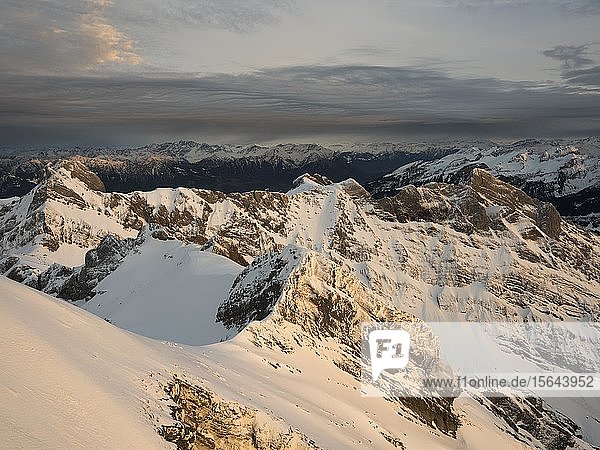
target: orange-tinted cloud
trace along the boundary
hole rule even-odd
[[[70,0],[66,1],[52,0],[36,3],[23,2],[19,0],[4,0],[0,16],[0,40],[3,44],[0,48],[0,72],[32,74],[58,74],[94,71],[105,65],[117,66],[138,65],[143,61],[136,48],[136,43],[108,18],[112,4],[111,0]]]
[[[120,31],[114,26],[106,22],[103,17],[95,14],[89,14],[82,17],[80,27],[80,31],[85,35],[92,38],[94,44],[94,57],[90,68],[105,63],[119,63],[135,65],[142,63],[142,59],[136,52],[134,43],[124,33]]]

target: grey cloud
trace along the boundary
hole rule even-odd
[[[561,62],[563,69],[575,69],[594,64],[594,61],[586,56],[589,52],[590,48],[592,44],[584,44],[576,46],[566,45],[558,45],[551,49],[546,50],[542,52],[543,55]]]
[[[561,62],[562,69],[561,78],[570,86],[574,88],[595,91],[600,90],[600,66],[596,65],[594,60],[587,57],[592,46],[598,45],[597,42],[592,44],[585,44],[577,46],[568,46],[560,45],[548,50],[541,52],[546,56]]]
[[[277,21],[283,14],[293,12],[296,8],[296,0],[129,0],[116,3],[109,13],[112,21],[144,28],[150,32],[167,28],[175,29],[183,25],[221,29],[242,33],[251,31],[261,26],[270,24]]]
[[[120,2],[108,0],[1,0],[0,9],[0,72],[46,74],[89,72],[106,66],[112,70],[142,63],[140,44],[128,33],[134,30],[143,38],[142,45],[164,29],[175,29],[182,25],[211,27],[240,32],[250,31],[258,26],[275,22],[280,14],[294,10],[294,0],[130,0]]]
[[[563,78],[569,83],[573,85],[580,86],[588,87],[594,89],[600,90],[600,66],[595,66],[590,68],[574,70],[570,70],[563,73]]]
[[[561,8],[565,13],[569,14],[585,16],[588,15],[595,15],[600,14],[600,0],[575,0],[573,1],[566,1],[561,4]]]
[[[408,136],[477,136],[514,137],[540,135],[598,134],[600,130],[600,103],[597,96],[565,86],[541,86],[534,83],[512,82],[486,78],[474,79],[454,78],[441,71],[414,67],[342,66],[301,66],[267,70],[245,75],[215,75],[207,77],[128,77],[98,78],[4,77],[0,86],[0,144],[35,143],[68,143],[97,144],[142,142],[183,137],[234,142],[271,141],[304,137],[317,139],[329,136],[360,140],[399,139]]]
[[[218,28],[228,29],[240,32],[248,31],[260,25],[273,22],[281,12],[289,10],[294,3],[290,0],[178,0],[167,2],[164,6],[167,17],[183,22],[206,25]],[[159,5],[164,4],[160,1]]]

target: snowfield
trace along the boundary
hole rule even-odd
[[[0,317],[2,357],[0,361],[0,433],[1,447],[6,448],[162,448],[169,447],[154,430],[148,416],[144,412],[146,394],[141,380],[148,376],[148,368],[153,366],[160,357],[145,341],[132,334],[115,328],[89,313],[1,277],[0,282]]]
[[[96,289],[99,294],[88,302],[79,302],[82,307],[120,327],[149,337],[187,344],[197,345],[218,342],[228,337],[228,330],[215,320],[217,308],[227,296],[234,279],[242,270],[241,266],[224,257],[201,251],[197,245],[182,243],[176,240],[161,241],[149,238],[138,249],[127,256],[116,270],[99,283]]]

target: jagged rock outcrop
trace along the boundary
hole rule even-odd
[[[172,407],[172,416],[178,423],[174,425],[162,425],[161,434],[167,441],[175,443],[178,449],[187,450],[197,449],[266,450],[300,450],[317,449],[317,446],[301,433],[285,427],[265,414],[237,403],[224,401],[208,390],[176,378],[165,390],[176,406]]]
[[[421,187],[409,186],[400,189],[399,193],[394,196],[381,199],[379,203],[381,208],[395,215],[400,222],[417,221],[426,221],[448,224],[458,231],[470,234],[475,231],[487,231],[492,229],[504,232],[507,228],[504,222],[516,223],[525,217],[531,221],[531,226],[521,232],[524,238],[535,239],[542,236],[541,232],[554,240],[560,235],[561,227],[560,215],[552,204],[541,202],[530,197],[518,189],[495,178],[483,169],[475,168],[471,170],[468,186],[436,183],[425,184]]]
[[[236,278],[229,295],[220,306],[217,312],[216,319],[229,328],[240,330],[253,321],[259,321],[265,318],[272,312],[273,308],[282,295],[284,284],[291,271],[294,269],[295,265],[292,261],[300,257],[296,249],[289,249],[287,254],[292,260],[282,257],[277,254],[269,254],[257,257],[249,267]]]
[[[579,427],[570,419],[548,408],[541,399],[533,397],[524,398],[498,397],[500,398],[480,399],[482,403],[495,414],[503,418],[512,428],[517,433],[521,427],[537,439],[541,441],[547,450],[562,450],[577,447],[577,439],[581,432]]]
[[[140,245],[144,238],[142,235],[136,239],[119,239],[118,237],[108,234],[100,243],[98,247],[87,252],[85,256],[85,262],[83,266],[77,269],[61,284],[56,293],[57,297],[72,301],[83,300],[88,300],[95,294],[94,289],[96,285],[117,268],[121,262],[136,246]],[[48,279],[56,279],[53,274],[49,274],[45,271],[40,277],[40,288],[46,292],[52,293],[42,281]]]
[[[31,287],[37,288],[38,284],[37,279],[38,281],[39,268],[26,262],[22,262],[19,257],[14,256],[10,256],[2,260],[2,274],[13,280]],[[56,265],[62,268],[64,266]]]
[[[480,145],[462,149],[454,153],[435,160],[425,159],[411,162],[384,176],[369,182],[369,189],[376,197],[393,196],[408,185],[421,186],[431,182],[439,182],[467,186],[471,183],[472,172],[477,169],[484,169],[496,177],[521,189],[530,196],[553,204],[561,214],[582,225],[597,229],[599,213],[600,169],[599,147],[598,140],[594,138],[587,138],[572,142],[553,140],[526,140],[507,145]]]

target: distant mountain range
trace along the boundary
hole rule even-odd
[[[561,214],[580,224],[600,230],[600,140],[589,138],[583,140],[568,142],[540,141],[530,140],[504,146],[476,147],[466,148],[438,159],[430,160],[426,158],[409,163],[386,175],[368,183],[367,187],[375,196],[380,197],[394,194],[407,185],[412,184],[419,186],[431,182],[443,182],[457,184],[467,183],[474,168],[482,168],[534,197],[554,204]]]
[[[230,192],[254,190],[272,190],[279,191],[287,189],[294,179],[304,173],[319,173],[337,181],[352,177],[362,183],[387,173],[392,169],[417,159],[439,158],[460,148],[451,146],[374,144],[324,147],[316,144],[285,144],[267,147],[257,145],[245,147],[208,145],[187,141],[180,141],[175,143],[154,144],[144,147],[118,150],[102,149],[69,149],[7,153],[0,161],[0,196],[7,197],[25,195],[42,178],[45,165],[49,162],[77,158],[101,178],[108,191],[128,192],[153,189],[159,187],[190,187]]]
[[[120,192],[146,191],[160,187],[184,187],[214,190],[228,193],[255,190],[286,191],[295,178],[305,173],[318,173],[336,182],[352,177],[377,197],[392,195],[408,184],[420,185],[433,181],[464,183],[473,167],[485,168],[499,178],[520,188],[533,197],[553,203],[562,215],[585,226],[600,228],[600,138],[585,138],[572,140],[526,140],[506,145],[486,141],[476,142],[453,142],[429,144],[341,144],[325,146],[314,144],[283,144],[272,146],[225,146],[183,141],[123,149],[81,148],[40,150],[21,152],[3,152],[0,157],[0,197],[23,196],[43,179],[46,164],[68,159],[78,160],[99,177],[107,191]]]

